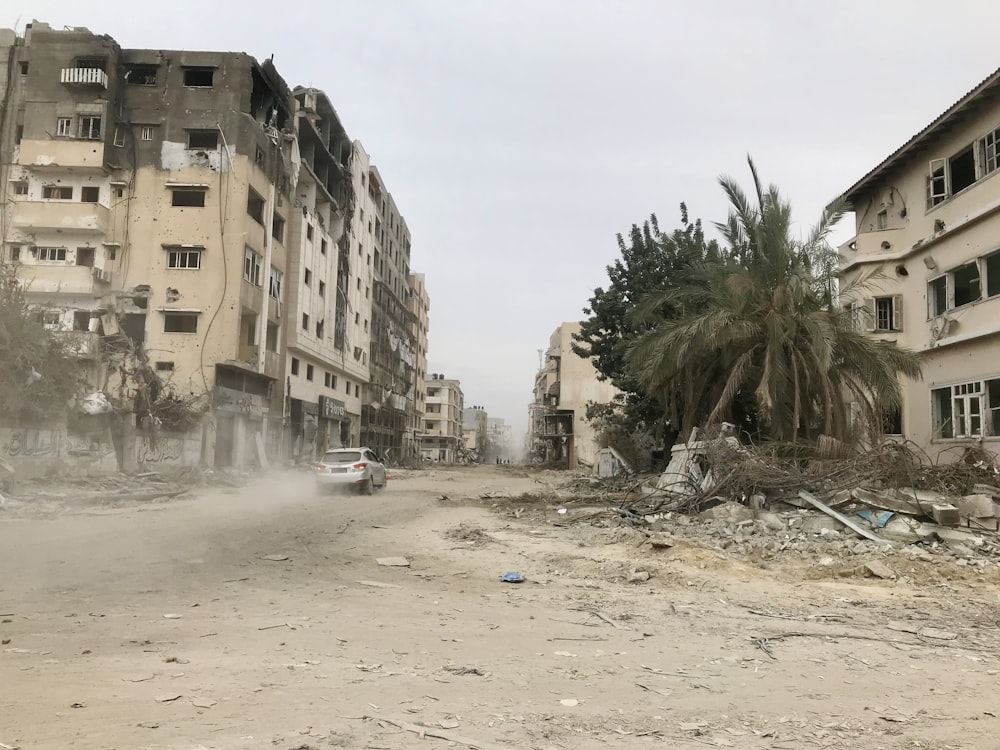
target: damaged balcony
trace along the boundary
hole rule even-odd
[[[97,68],[84,68],[74,67],[72,68],[63,68],[60,72],[60,83],[68,85],[78,86],[93,87],[107,89],[108,85],[108,75],[104,70]]]
[[[87,331],[57,331],[57,335],[62,339],[70,353],[81,359],[97,359],[100,354],[100,337],[98,333]]]
[[[27,295],[32,296],[39,294],[61,294],[100,297],[108,292],[108,283],[95,278],[94,269],[90,267],[65,264],[23,264],[18,269],[18,278],[27,282]]]
[[[77,172],[103,172],[105,168],[105,158],[104,143],[99,140],[39,140],[25,139],[19,144],[17,164],[38,171],[51,170]]]
[[[15,202],[12,220],[12,225],[29,233],[39,230],[48,231],[70,231],[76,233],[89,233],[106,235],[109,224],[109,209],[97,203],[91,203],[64,201],[28,201],[23,200]]]

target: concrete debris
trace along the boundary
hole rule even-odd
[[[897,577],[896,573],[883,563],[879,561],[871,561],[864,564],[865,571],[875,577],[885,580],[895,580]]]
[[[958,507],[949,503],[936,503],[931,506],[931,512],[934,519],[937,523],[943,526],[958,526],[961,519]]]
[[[376,558],[376,561],[379,566],[398,567],[410,567],[410,561],[404,557],[385,557],[383,558]]]
[[[650,573],[644,570],[637,569],[633,569],[629,574],[627,579],[629,583],[639,583],[648,582],[650,579]]]

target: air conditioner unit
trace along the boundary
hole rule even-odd
[[[100,268],[94,267],[92,270],[92,274],[94,279],[104,283],[111,283],[111,272]]]

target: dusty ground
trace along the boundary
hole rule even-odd
[[[246,489],[208,490],[163,502],[75,503],[71,492],[36,508],[10,501],[0,513],[0,748],[282,748],[642,748],[980,748],[1000,748],[1000,599],[995,572],[940,562],[893,560],[903,581],[839,577],[836,572],[864,557],[823,565],[801,553],[758,560],[688,542],[654,553],[636,532],[572,522],[542,501],[522,511],[516,503],[478,499],[483,493],[539,491],[538,477],[500,468],[407,473],[373,498],[316,498],[305,476],[288,473],[257,481]],[[408,557],[410,568],[378,566],[376,557]],[[498,578],[509,569],[523,572],[528,582],[504,585]],[[648,583],[626,583],[635,566],[653,574]]]

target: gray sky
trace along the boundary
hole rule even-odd
[[[747,181],[746,155],[751,152],[766,182],[776,182],[791,199],[805,230],[829,201],[1000,65],[996,51],[995,4],[982,0],[918,1],[708,0],[681,3],[670,0],[343,0],[326,3],[213,2],[185,0],[143,5],[52,0],[4,0],[0,25],[19,28],[32,19],[110,34],[124,47],[244,51],[262,60],[270,55],[289,84],[318,86],[330,95],[351,137],[363,140],[407,220],[413,237],[412,268],[426,273],[432,303],[429,371],[462,379],[467,404],[478,404],[514,424],[518,441],[525,428],[538,350],[561,321],[578,319],[594,287],[606,283],[605,266],[617,256],[616,235],[655,211],[664,229],[675,226],[681,201],[706,222],[724,219],[727,209],[716,178],[725,172]],[[854,233],[845,225],[837,238]]]

